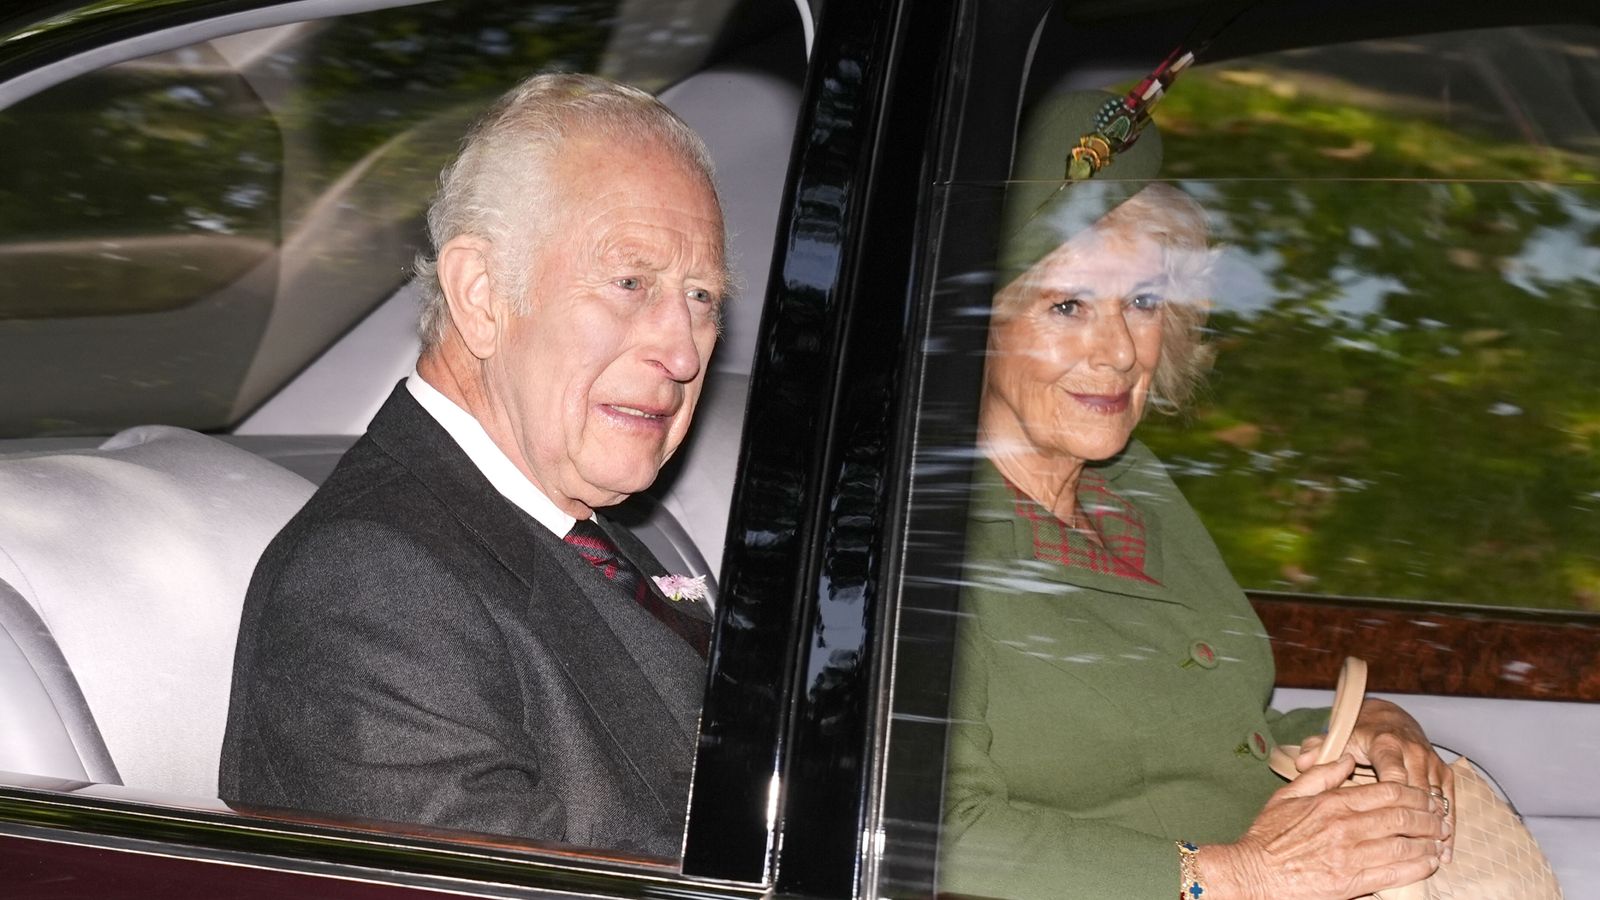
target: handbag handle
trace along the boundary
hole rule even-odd
[[[1343,752],[1353,732],[1364,697],[1367,679],[1367,664],[1360,658],[1346,657],[1338,677],[1327,732],[1314,764],[1320,765],[1337,759]],[[1291,780],[1298,777],[1299,772],[1294,763],[1297,752],[1292,753],[1280,746],[1273,749],[1269,762],[1270,767],[1279,775]]]

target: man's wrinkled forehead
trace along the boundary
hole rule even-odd
[[[654,220],[628,215],[625,211],[613,221],[602,223],[594,230],[588,250],[598,264],[614,267],[634,267],[647,272],[681,271],[688,277],[721,287],[726,277],[720,222],[692,217],[679,216],[668,210],[656,210]]]
[[[582,250],[598,261],[619,262],[623,257],[664,267],[679,259],[709,260],[709,267],[720,270],[724,263],[724,226],[720,205],[712,186],[697,172],[668,156],[657,157],[654,168],[625,162],[617,166],[596,165],[618,156],[612,148],[598,151],[598,160],[576,160],[558,180],[553,203],[552,237],[587,244]]]

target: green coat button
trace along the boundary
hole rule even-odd
[[[1191,644],[1189,649],[1191,661],[1206,669],[1214,669],[1218,663],[1216,652],[1213,647],[1204,641],[1198,640]]]

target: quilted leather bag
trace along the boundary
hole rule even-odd
[[[1423,881],[1377,892],[1379,900],[1559,900],[1563,893],[1548,861],[1519,816],[1464,756],[1453,762],[1455,835],[1453,859]],[[1353,730],[1366,687],[1366,663],[1354,657],[1346,659],[1340,674],[1326,738],[1315,763],[1330,762],[1341,755]],[[1299,754],[1296,747],[1275,748],[1269,762],[1276,773],[1290,780],[1298,774],[1293,759]],[[1377,781],[1371,770],[1361,766],[1346,784],[1363,784]]]

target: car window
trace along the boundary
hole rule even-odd
[[[85,73],[0,110],[0,433],[6,453],[0,471],[9,503],[0,524],[0,674],[8,732],[0,767],[9,823],[70,823],[94,839],[143,835],[142,815],[171,816],[201,846],[243,835],[279,857],[325,859],[329,839],[360,865],[580,890],[637,890],[637,879],[677,879],[677,859],[531,843],[518,837],[227,806],[216,799],[217,766],[240,603],[260,550],[314,487],[265,456],[307,456],[305,439],[223,441],[182,429],[225,432],[402,287],[425,240],[422,217],[443,166],[475,117],[510,86],[539,71],[595,72],[672,98],[716,146],[722,200],[753,241],[776,220],[787,157],[771,154],[740,169],[738,134],[762,128],[764,142],[787,148],[804,48],[796,7],[787,2],[567,3],[467,1],[410,5],[217,37]],[[733,455],[743,394],[727,390],[721,435]],[[731,473],[712,460],[723,477],[702,491],[702,506],[725,506]],[[95,437],[138,425],[96,448]]]
[[[1030,188],[1014,174],[1030,115],[1065,95],[1097,90],[1124,96],[1197,24],[1126,19],[1090,3],[1014,29],[1019,47],[956,70],[951,89],[972,117],[949,136],[952,179],[935,185],[929,283],[900,604],[894,623],[878,868],[867,875],[886,893],[929,889],[984,896],[1046,896],[1072,866],[1101,892],[1117,893],[1092,876],[1137,859],[1103,834],[1079,841],[1053,815],[1067,793],[1088,819],[1143,815],[1119,805],[1166,776],[1127,748],[1226,738],[1243,759],[1267,752],[1294,717],[1214,736],[1211,709],[1161,694],[1127,705],[1119,666],[1170,655],[1173,673],[1211,671],[1222,660],[1258,666],[1251,690],[1270,695],[1273,653],[1315,653],[1323,633],[1271,647],[1240,591],[1296,595],[1329,609],[1396,600],[1600,613],[1600,438],[1595,427],[1600,369],[1588,346],[1600,332],[1600,140],[1591,85],[1600,79],[1600,27],[1567,23],[1464,28],[1399,21],[1370,29],[1252,26],[1248,14],[1169,89],[1152,114],[1161,157],[1153,172],[1111,168],[1063,191],[1128,197],[1162,188],[1200,224],[1205,247],[1167,265],[1163,284],[1205,310],[1202,337],[1215,357],[1191,398],[1179,405],[1158,385],[1128,450],[1085,468],[1070,521],[1056,518],[1015,449],[1064,442],[1072,403],[1108,418],[1124,408],[1067,365],[1068,332],[1019,348],[999,334],[1015,320],[1004,291],[1021,270],[1006,258],[1017,227],[1007,202]],[[1238,601],[1237,624],[1204,634],[1145,617],[1152,603],[1177,603],[1212,579]],[[1052,315],[1089,315],[1095,281],[1088,274],[1049,298]],[[1105,622],[1086,612],[1100,589],[1124,599]],[[1056,184],[1065,176],[1080,129],[1060,141]],[[1026,357],[1001,378],[1032,379],[1033,392],[995,379],[1006,358]],[[1001,405],[1018,421],[1008,432],[980,417]],[[950,851],[979,833],[986,842],[977,856]],[[1076,214],[1078,233],[1115,206]],[[1574,633],[1592,659],[1592,630],[1581,624]],[[967,703],[985,677],[989,706]],[[1403,606],[1394,618],[1420,617],[1433,607]],[[1032,215],[1055,214],[1048,189]]]
[[[226,428],[248,413],[408,278],[421,238],[421,214],[439,170],[476,112],[519,78],[540,69],[592,71],[660,92],[704,64],[733,4],[719,0],[676,5],[673,13],[611,3],[517,4],[471,1],[417,5],[230,35],[89,72],[0,111],[0,324],[0,437],[106,434],[132,424],[158,421],[207,431]]]
[[[1207,394],[1189,417],[1154,417],[1140,435],[1169,463],[1243,585],[1307,593],[1600,611],[1600,431],[1593,402],[1600,364],[1586,347],[1600,328],[1600,144],[1591,96],[1576,87],[1597,78],[1594,28],[1549,26],[1432,34],[1259,55],[1197,67],[1159,110],[1172,172],[1207,209],[1224,256],[1218,261],[1210,326],[1220,354]]]

